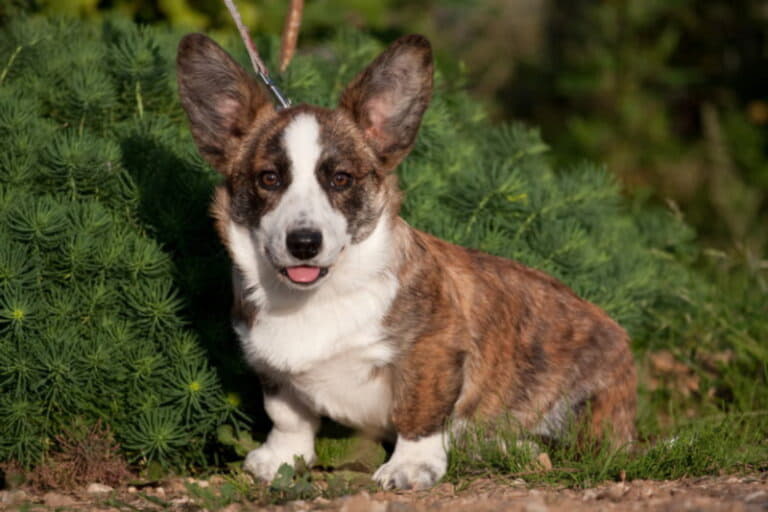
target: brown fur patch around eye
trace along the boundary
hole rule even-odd
[[[400,203],[400,195],[396,177],[380,172],[379,163],[371,149],[366,143],[358,127],[341,112],[322,109],[312,110],[320,125],[320,144],[322,151],[316,171],[318,181],[326,194],[331,205],[345,216],[347,220],[348,231],[353,243],[359,243],[371,233],[385,208],[396,213]],[[331,185],[333,174],[338,171],[348,173],[352,178],[351,186],[342,190],[335,190]]]
[[[233,163],[226,183],[231,196],[231,216],[236,223],[258,226],[262,216],[276,207],[285,191],[292,183],[292,175],[288,157],[283,144],[284,130],[297,115],[306,110],[303,106],[299,106],[289,110],[282,111],[268,122],[255,125],[243,143],[241,150]],[[259,186],[259,175],[265,171],[274,172],[279,176],[280,185],[271,191]]]
[[[371,231],[382,212],[384,204],[381,199],[384,192],[381,177],[372,172],[351,177],[349,186],[342,190],[336,190],[332,184],[333,175],[341,169],[353,168],[354,163],[328,159],[318,167],[317,176],[333,208],[343,214],[347,221],[347,230],[352,239],[352,243],[360,243]]]

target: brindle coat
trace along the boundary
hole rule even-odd
[[[636,371],[625,331],[599,308],[577,297],[569,288],[548,275],[512,261],[457,246],[417,230],[398,217],[400,195],[394,170],[412,147],[432,90],[432,56],[428,41],[419,36],[402,37],[354,80],[342,95],[339,107],[333,110],[304,105],[276,112],[265,93],[218,45],[201,35],[190,35],[181,42],[179,50],[179,79],[182,103],[190,116],[192,132],[202,154],[226,179],[216,192],[212,210],[222,242],[232,251],[229,227],[233,222],[258,230],[261,216],[272,209],[281,196],[256,187],[257,172],[265,168],[274,169],[288,185],[292,177],[278,136],[297,115],[311,113],[318,121],[324,154],[316,171],[319,183],[327,183],[327,173],[340,169],[353,176],[356,185],[343,192],[326,191],[333,207],[345,215],[352,244],[363,242],[383,217],[388,218],[394,248],[388,270],[397,277],[397,293],[383,317],[383,333],[395,356],[384,370],[392,391],[391,423],[399,437],[415,440],[439,431],[449,419],[489,418],[510,412],[525,429],[555,437],[566,421],[589,410],[588,425],[595,435],[609,434],[619,444],[634,439]],[[234,322],[252,326],[260,312],[249,298],[242,277],[235,268]]]

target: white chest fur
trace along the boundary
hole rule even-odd
[[[397,290],[397,278],[389,271],[391,248],[387,223],[383,220],[364,242],[348,248],[341,256],[321,287],[309,294],[293,291],[287,294],[272,289],[264,272],[271,271],[258,263],[260,258],[255,236],[244,227],[232,223],[229,234],[233,256],[247,289],[255,290],[246,298],[258,306],[258,314],[250,328],[243,324],[235,325],[247,360],[262,371],[274,371],[288,378],[297,395],[312,409],[345,424],[363,429],[380,430],[387,428],[391,399],[391,383],[386,365],[395,357],[391,345],[385,341],[382,323]]]
[[[383,314],[376,314],[381,304],[361,291],[345,298],[305,305],[302,309],[291,314],[271,314],[263,310],[251,329],[247,330],[240,326],[238,330],[246,358],[256,367],[266,370],[275,370],[286,376],[299,397],[314,411],[354,427],[379,430],[387,427],[391,397],[389,373],[386,367],[393,355],[391,348],[382,338],[381,322]]]
[[[330,359],[306,372],[293,376],[291,382],[298,397],[318,413],[329,417],[345,425],[378,434],[389,429],[392,394],[390,371],[387,367],[381,366],[386,350],[379,346],[373,346],[365,348],[354,349]]]

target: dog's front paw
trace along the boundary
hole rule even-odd
[[[267,481],[271,481],[276,474],[280,466],[284,463],[293,464],[293,459],[280,455],[267,445],[263,445],[257,449],[250,451],[244,460],[243,468],[257,478]]]
[[[273,429],[270,433],[265,444],[248,453],[243,465],[244,469],[259,479],[270,481],[274,478],[282,464],[293,466],[295,457],[302,457],[307,465],[311,465],[315,460],[313,431],[306,432],[290,433],[283,432]]]
[[[294,466],[295,461],[295,457],[302,457],[307,464],[312,464],[314,457],[314,453],[294,453],[287,451],[274,450],[268,443],[256,449],[251,451],[247,455],[243,465],[243,468],[257,478],[261,479],[268,482],[272,481],[276,475],[279,468],[284,464]]]
[[[425,489],[434,485],[445,473],[447,469],[447,453],[445,440],[441,431],[437,433],[412,440],[399,436],[394,452],[388,462],[380,467],[373,475],[373,479],[385,489]]]
[[[373,479],[385,489],[409,489],[420,490],[432,487],[446,472],[446,464],[441,464],[436,461],[432,462],[422,461],[405,461],[399,462],[395,460],[391,461],[381,466],[373,475]]]

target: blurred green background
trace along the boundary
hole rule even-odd
[[[668,203],[695,227],[715,264],[744,266],[762,292],[767,291],[768,249],[768,0],[306,0],[299,44],[300,51],[313,51],[327,34],[341,26],[355,26],[386,40],[415,30],[429,36],[444,67],[465,69],[466,85],[497,119],[521,119],[540,127],[561,163],[584,159],[602,162],[624,182],[626,193]],[[166,23],[181,29],[232,32],[232,25],[221,0],[10,0],[3,14],[13,13],[14,5],[47,13],[66,13],[95,19],[114,9],[140,22]],[[289,0],[239,0],[243,19],[253,32],[280,34]]]

